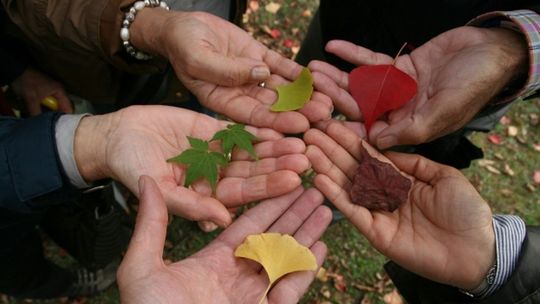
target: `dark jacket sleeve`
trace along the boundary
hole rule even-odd
[[[501,304],[509,304],[514,303],[527,304],[540,303],[540,265],[539,261],[540,251],[540,227],[527,227],[527,235],[522,246],[518,264],[514,272],[503,287],[487,298],[480,300],[473,299],[462,293],[456,288],[431,281],[406,270],[393,262],[390,262],[385,265],[385,269],[402,295],[409,304],[425,304],[464,303]]]
[[[64,202],[76,193],[65,176],[57,154],[54,128],[57,120],[61,114],[54,112],[49,112],[36,117],[23,120],[5,117],[0,117],[0,208],[5,208],[22,212],[28,212],[35,208],[40,208],[52,203],[60,203]]]
[[[26,52],[25,47],[21,42],[13,38],[5,33],[4,24],[6,18],[5,13],[1,7],[0,9],[0,64],[1,68],[0,75],[0,86],[9,84],[19,77],[29,65],[29,54]]]

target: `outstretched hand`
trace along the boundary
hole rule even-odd
[[[308,148],[306,153],[318,175],[315,179],[315,185],[366,237],[377,250],[403,267],[429,279],[465,289],[475,289],[485,276],[495,260],[495,239],[490,208],[473,187],[459,171],[453,168],[435,163],[420,156],[396,153],[385,154],[399,169],[415,178],[408,201],[393,212],[371,212],[367,209],[358,205],[352,204],[349,193],[354,175],[359,163],[361,140],[358,135],[340,122],[334,122],[324,126],[324,130],[312,129],[305,134],[305,140]]]
[[[331,211],[326,207],[322,206],[323,196],[315,189],[305,190],[301,187],[286,195],[263,202],[246,212],[212,242],[200,251],[187,259],[168,265],[164,264],[162,255],[167,229],[167,210],[157,185],[151,178],[144,176],[140,178],[141,200],[136,226],[130,245],[117,275],[122,303],[221,303],[228,304],[257,303],[268,285],[268,278],[260,265],[248,260],[233,257],[236,247],[241,244],[248,235],[266,232],[275,232],[293,235],[298,242],[311,249],[316,258],[318,265],[322,264],[327,250],[325,244],[318,240],[331,220]],[[269,292],[265,303],[285,304],[298,302],[315,276],[315,272],[291,273],[280,280]]]
[[[214,196],[207,181],[198,181],[189,188],[184,187],[185,167],[180,165],[167,163],[166,160],[179,154],[184,150],[190,147],[187,136],[208,140],[218,131],[225,128],[229,122],[217,120],[209,116],[191,111],[167,106],[134,106],[107,115],[86,117],[82,119],[75,136],[75,159],[83,177],[88,181],[108,177],[118,180],[128,187],[133,193],[137,193],[137,180],[142,175],[148,175],[155,179],[164,197],[171,212],[192,220],[209,220],[223,227],[227,226],[232,220],[227,208],[281,195],[291,191],[301,184],[298,174],[308,169],[310,165],[304,154],[305,146],[301,139],[285,138],[274,130],[247,127],[261,142],[254,145],[259,161],[251,160],[246,152],[233,151],[232,162],[222,172]]]
[[[235,121],[259,127],[271,128],[284,133],[304,133],[309,127],[309,123],[329,119],[332,111],[332,101],[326,96],[316,92],[310,101],[300,111],[277,113],[270,111],[270,107],[277,99],[275,91],[257,86],[261,82],[277,82],[292,81],[300,74],[302,66],[270,50],[252,37],[247,32],[227,21],[210,14],[199,12],[170,12],[160,9],[142,10],[131,28],[133,44],[137,47],[162,56],[168,59],[182,83],[194,94],[204,106],[216,112],[227,116]]]
[[[395,66],[418,81],[418,93],[410,102],[403,107],[389,113],[388,117],[375,123],[370,132],[368,140],[382,150],[397,145],[418,144],[430,141],[459,129],[471,120],[476,114],[511,82],[525,75],[527,71],[527,43],[520,34],[510,30],[495,28],[479,28],[466,26],[454,29],[441,34],[413,51],[410,55],[399,56],[395,62]],[[354,100],[348,92],[348,74],[326,63],[313,61],[309,66],[314,73],[316,88],[333,99],[337,108],[351,120],[361,120],[361,114]],[[393,58],[344,41],[332,41],[326,46],[326,50],[356,65],[392,64]]]

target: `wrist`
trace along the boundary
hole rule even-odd
[[[488,32],[494,44],[494,50],[498,52],[498,56],[497,60],[505,73],[503,73],[503,84],[505,88],[518,82],[524,82],[528,74],[529,66],[529,60],[528,43],[526,37],[519,32],[505,28],[485,28],[484,30]]]
[[[468,277],[457,287],[467,291],[475,291],[485,284],[485,281],[490,279],[494,266],[496,267],[497,259],[495,232],[492,225],[490,225],[486,232],[482,242],[477,244],[478,255],[474,259],[475,268],[464,274]]]
[[[73,151],[76,164],[82,177],[85,181],[90,182],[110,177],[112,177],[106,161],[107,139],[115,128],[114,114],[107,114],[109,115],[89,116],[82,118],[75,132],[74,145]]]
[[[167,58],[166,47],[166,34],[168,30],[167,27],[168,20],[173,16],[181,13],[165,10],[158,7],[146,8],[138,12],[137,16],[131,25],[130,30],[130,39],[131,43],[135,48],[151,54],[159,55]]]

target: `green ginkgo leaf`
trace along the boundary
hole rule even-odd
[[[271,110],[274,112],[279,112],[292,111],[300,109],[310,100],[313,92],[313,78],[308,68],[304,68],[298,78],[290,84],[279,86],[276,89],[278,93],[278,100],[272,105]]]

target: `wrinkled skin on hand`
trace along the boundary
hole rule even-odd
[[[479,111],[496,98],[506,86],[522,78],[527,74],[528,62],[527,42],[521,34],[510,30],[495,28],[480,28],[469,26],[464,26],[444,32],[408,54],[400,56],[394,62],[395,66],[415,79],[418,84],[418,92],[410,102],[374,123],[370,130],[369,141],[380,149],[385,149],[399,145],[414,145],[428,142],[460,129],[470,121]],[[313,72],[316,89],[332,98],[337,109],[351,120],[358,121],[362,119],[362,115],[352,96],[348,92],[348,74],[324,62],[314,61],[308,65]],[[369,65],[392,64],[394,60],[391,56],[375,52],[348,42],[334,40],[327,44],[326,51],[356,65]]]
[[[249,235],[267,232],[273,232],[291,235],[301,244],[309,248],[315,256],[318,266],[322,264],[328,248],[319,239],[332,219],[331,212],[328,207],[322,206],[323,196],[315,189],[305,190],[300,187],[285,195],[264,201],[246,212],[203,249],[186,259],[168,265],[163,262],[163,249],[166,237],[168,217],[166,208],[157,186],[152,179],[143,176],[141,184],[141,201],[135,229],[130,245],[117,275],[121,301],[128,304],[165,303],[199,304],[208,303],[231,304],[249,304],[258,303],[268,285],[268,276],[259,264],[249,260],[235,257],[233,252]],[[315,276],[316,271],[302,271],[287,275],[279,280],[270,290],[262,303],[275,304],[297,304]]]

